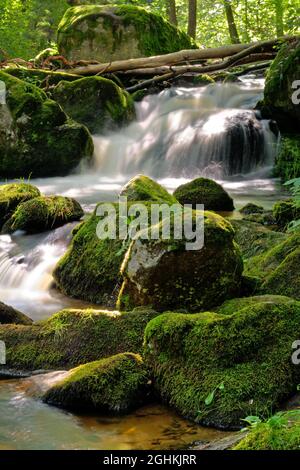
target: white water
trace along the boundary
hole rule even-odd
[[[270,130],[268,121],[261,121],[253,110],[263,91],[263,81],[248,79],[240,84],[217,85],[195,88],[178,88],[167,90],[158,95],[150,95],[137,105],[137,120],[127,127],[105,136],[95,136],[95,156],[93,168],[86,168],[66,177],[47,178],[31,180],[45,194],[60,194],[78,199],[87,212],[91,211],[97,201],[115,200],[123,184],[131,177],[138,173],[143,173],[155,178],[172,191],[180,184],[199,175],[206,175],[220,181],[233,197],[237,208],[250,200],[262,204],[268,209],[278,197],[277,182],[268,177],[277,150],[277,138]],[[53,268],[65,251],[70,239],[72,224],[47,233],[31,236],[20,233],[12,237],[0,236],[0,300],[22,310],[34,319],[43,318],[66,306],[83,305],[64,297],[51,288]]]

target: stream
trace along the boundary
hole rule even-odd
[[[264,81],[248,76],[238,83],[222,85],[212,85],[196,88],[172,88],[155,95],[150,95],[136,105],[137,119],[127,127],[105,136],[94,136],[95,152],[93,168],[82,167],[69,176],[30,180],[46,195],[55,194],[73,197],[79,201],[88,215],[98,201],[115,201],[120,190],[130,177],[142,173],[154,178],[171,191],[181,184],[201,175],[210,177],[221,183],[234,199],[236,211],[249,201],[270,209],[275,201],[285,194],[277,179],[271,178],[271,170],[278,147],[278,137],[271,130],[268,121],[261,120],[258,113],[252,109],[263,94]],[[52,376],[48,374],[23,379],[0,380],[0,449],[159,449],[182,448],[194,441],[208,442],[223,436],[223,432],[197,426],[179,417],[171,410],[161,405],[148,405],[127,416],[119,417],[107,417],[69,413],[44,404],[38,398],[38,392]],[[35,320],[44,319],[65,307],[86,308],[91,304],[68,298],[56,291],[53,286],[51,274],[56,263],[64,253],[70,240],[72,228],[77,224],[70,224],[49,232],[28,236],[23,233],[0,236],[0,300],[22,311]]]

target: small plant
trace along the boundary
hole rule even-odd
[[[218,390],[222,391],[226,388],[225,387],[223,382],[217,386],[214,390],[212,390],[206,398],[205,401],[205,405],[207,406],[211,405],[214,400],[216,391]]]

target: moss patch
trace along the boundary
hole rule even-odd
[[[142,175],[138,175],[133,178],[125,185],[120,194],[122,196],[126,196],[129,201],[150,201],[162,204],[163,203],[170,204],[170,205],[178,203],[175,197],[168,193],[168,191],[159,184],[150,178],[146,176]]]
[[[67,408],[86,409],[95,409],[102,412],[115,413],[126,412],[140,406],[147,399],[148,387],[148,375],[140,356],[130,353],[123,353],[101,360],[82,365],[70,371],[67,377],[47,391],[43,399],[47,403],[56,405]]]
[[[277,224],[280,229],[284,230],[288,227],[289,223],[300,218],[300,208],[295,208],[295,203],[293,199],[287,199],[280,201],[276,202],[273,207],[273,214],[275,218]]]
[[[170,315],[164,314],[152,320],[147,326],[145,332],[145,360],[153,375],[155,388],[165,402],[174,407],[182,414],[202,424],[224,428],[237,428],[243,424],[241,420],[250,415],[269,416],[287,397],[295,392],[300,378],[300,367],[293,365],[291,359],[291,345],[300,335],[300,303],[291,299],[275,299],[272,303],[269,298],[239,307],[234,299],[234,314],[206,313],[192,315],[174,314]]]
[[[300,176],[300,135],[284,135],[281,140],[279,152],[276,158],[275,167],[275,175],[280,177],[284,182],[289,180]]]
[[[0,229],[5,222],[12,214],[20,203],[24,202],[36,197],[40,196],[40,191],[35,186],[25,183],[10,183],[12,184],[0,185]]]

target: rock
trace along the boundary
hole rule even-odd
[[[192,204],[194,209],[197,204],[204,204],[205,210],[222,211],[230,211],[234,210],[233,200],[223,188],[219,184],[212,180],[205,178],[197,178],[190,182],[182,185],[175,190],[174,195],[181,204]]]
[[[36,197],[40,196],[40,191],[34,186],[30,184],[24,183],[12,183],[10,184],[0,185],[0,229],[1,229],[6,220],[10,217],[20,203],[24,202]]]
[[[245,271],[247,275],[260,277],[263,281],[261,288],[261,292],[282,295],[287,295],[300,300],[300,281],[299,274],[300,248],[300,232],[294,234],[272,247],[267,251],[257,256],[250,258],[245,265]]]
[[[159,184],[150,178],[146,176],[142,175],[137,175],[128,182],[122,189],[119,196],[126,196],[129,201],[151,201],[156,202],[160,204],[165,203],[172,205],[178,203],[175,197],[168,193],[168,191]]]
[[[43,397],[43,401],[49,404],[67,408],[83,410],[95,410],[107,413],[123,413],[131,410],[137,408],[147,400],[149,378],[140,356],[130,353],[123,353],[108,358],[82,365],[70,371],[66,378],[49,389]]]
[[[275,227],[276,225],[276,220],[273,215],[272,211],[265,211],[261,214],[259,213],[246,215],[242,218],[245,220],[253,222],[267,226],[271,226]]]
[[[281,139],[279,152],[276,158],[275,167],[275,175],[280,177],[285,182],[294,178],[300,177],[300,135],[285,135]]]
[[[159,314],[150,308],[146,308],[124,313],[88,309],[84,310],[64,310],[41,322],[35,323],[31,326],[0,325],[0,337],[6,344],[7,369],[29,370],[33,371],[39,369],[65,370],[89,362],[94,361],[117,354],[129,352],[142,353],[144,330],[148,322]]]
[[[293,83],[299,79],[300,71],[300,40],[296,39],[293,41],[282,45],[276,57],[271,66],[267,75],[264,93],[264,99],[260,106],[264,115],[271,117],[277,121],[281,129],[289,131],[294,128],[298,132],[300,121],[300,108],[298,104],[292,100],[292,96],[296,91],[293,87]]]
[[[251,203],[249,203],[247,204],[241,208],[239,212],[244,215],[255,214],[261,214],[264,212],[264,208],[255,204]]]
[[[235,239],[241,250],[244,259],[247,259],[265,252],[272,248],[277,244],[286,239],[286,235],[280,232],[273,231],[262,225],[252,221],[236,219],[231,219],[230,221],[235,230]]]
[[[132,121],[135,116],[134,106],[130,96],[126,91],[122,89],[112,81],[101,77],[88,77],[73,81],[61,81],[53,91],[52,97],[61,105],[64,110],[72,119],[85,125],[89,129],[92,134],[100,133],[106,130],[113,130]]]
[[[251,426],[245,437],[236,444],[234,445],[233,450],[282,450],[299,450],[300,444],[300,421],[299,410],[293,410],[295,411],[280,412],[270,417],[266,422],[260,422],[254,426]]]
[[[160,16],[149,12],[142,8],[128,5],[112,6],[89,5],[73,7],[67,10],[58,27],[58,48],[61,54],[69,60],[95,60],[101,62],[106,62],[158,55],[196,47],[190,37],[169,23]]]
[[[0,324],[18,324],[29,325],[33,322],[32,321],[29,317],[10,306],[5,305],[4,303],[0,302]]]
[[[184,308],[188,311],[198,311],[210,308],[237,294],[240,288],[243,265],[239,249],[233,240],[234,232],[229,222],[212,212],[204,212],[204,232],[205,242],[202,249],[186,250],[186,239],[174,239],[174,225],[171,224],[171,236],[167,239],[162,239],[161,234],[163,223],[159,224],[160,234],[160,239],[143,239],[143,232],[133,240],[127,253],[122,266],[122,273],[124,280],[119,296],[118,303],[119,308],[126,309],[142,305],[151,305],[159,311]],[[194,223],[197,215],[194,211],[193,218]]]
[[[300,208],[295,207],[295,202],[292,198],[288,199],[276,202],[273,207],[273,215],[279,228],[283,230],[287,229],[288,225],[294,220],[300,219]]]
[[[40,196],[20,204],[11,217],[3,226],[2,233],[12,233],[19,230],[22,230],[30,234],[33,233],[37,233],[56,228],[70,222],[78,221],[83,217],[84,213],[79,203],[74,199],[61,196]]]
[[[193,315],[181,314],[163,314],[150,321],[145,330],[145,361],[151,372],[155,389],[165,403],[173,407],[182,415],[204,425],[228,429],[238,428],[246,424],[241,420],[250,415],[269,417],[270,409],[276,410],[285,399],[296,390],[300,377],[300,367],[291,362],[292,344],[300,335],[300,303],[292,299],[267,296],[256,301],[244,299],[240,308],[234,298],[232,310],[227,306],[228,314],[207,312]]]
[[[0,174],[1,178],[26,177],[30,175],[35,177],[42,176],[64,175],[77,166],[81,160],[90,158],[93,153],[93,145],[91,137],[87,129],[83,126],[68,118],[59,105],[53,101],[48,99],[46,94],[38,88],[3,72],[0,72],[0,79],[5,83],[7,91],[6,96],[6,105],[0,105]]]
[[[70,81],[79,80],[81,77],[77,75],[69,73],[63,72],[56,72],[51,70],[35,69],[30,69],[20,66],[16,68],[14,67],[6,68],[4,72],[8,74],[30,84],[30,85],[34,85],[40,88],[48,88],[47,91],[50,97],[52,91],[52,87],[56,85],[61,81]]]

